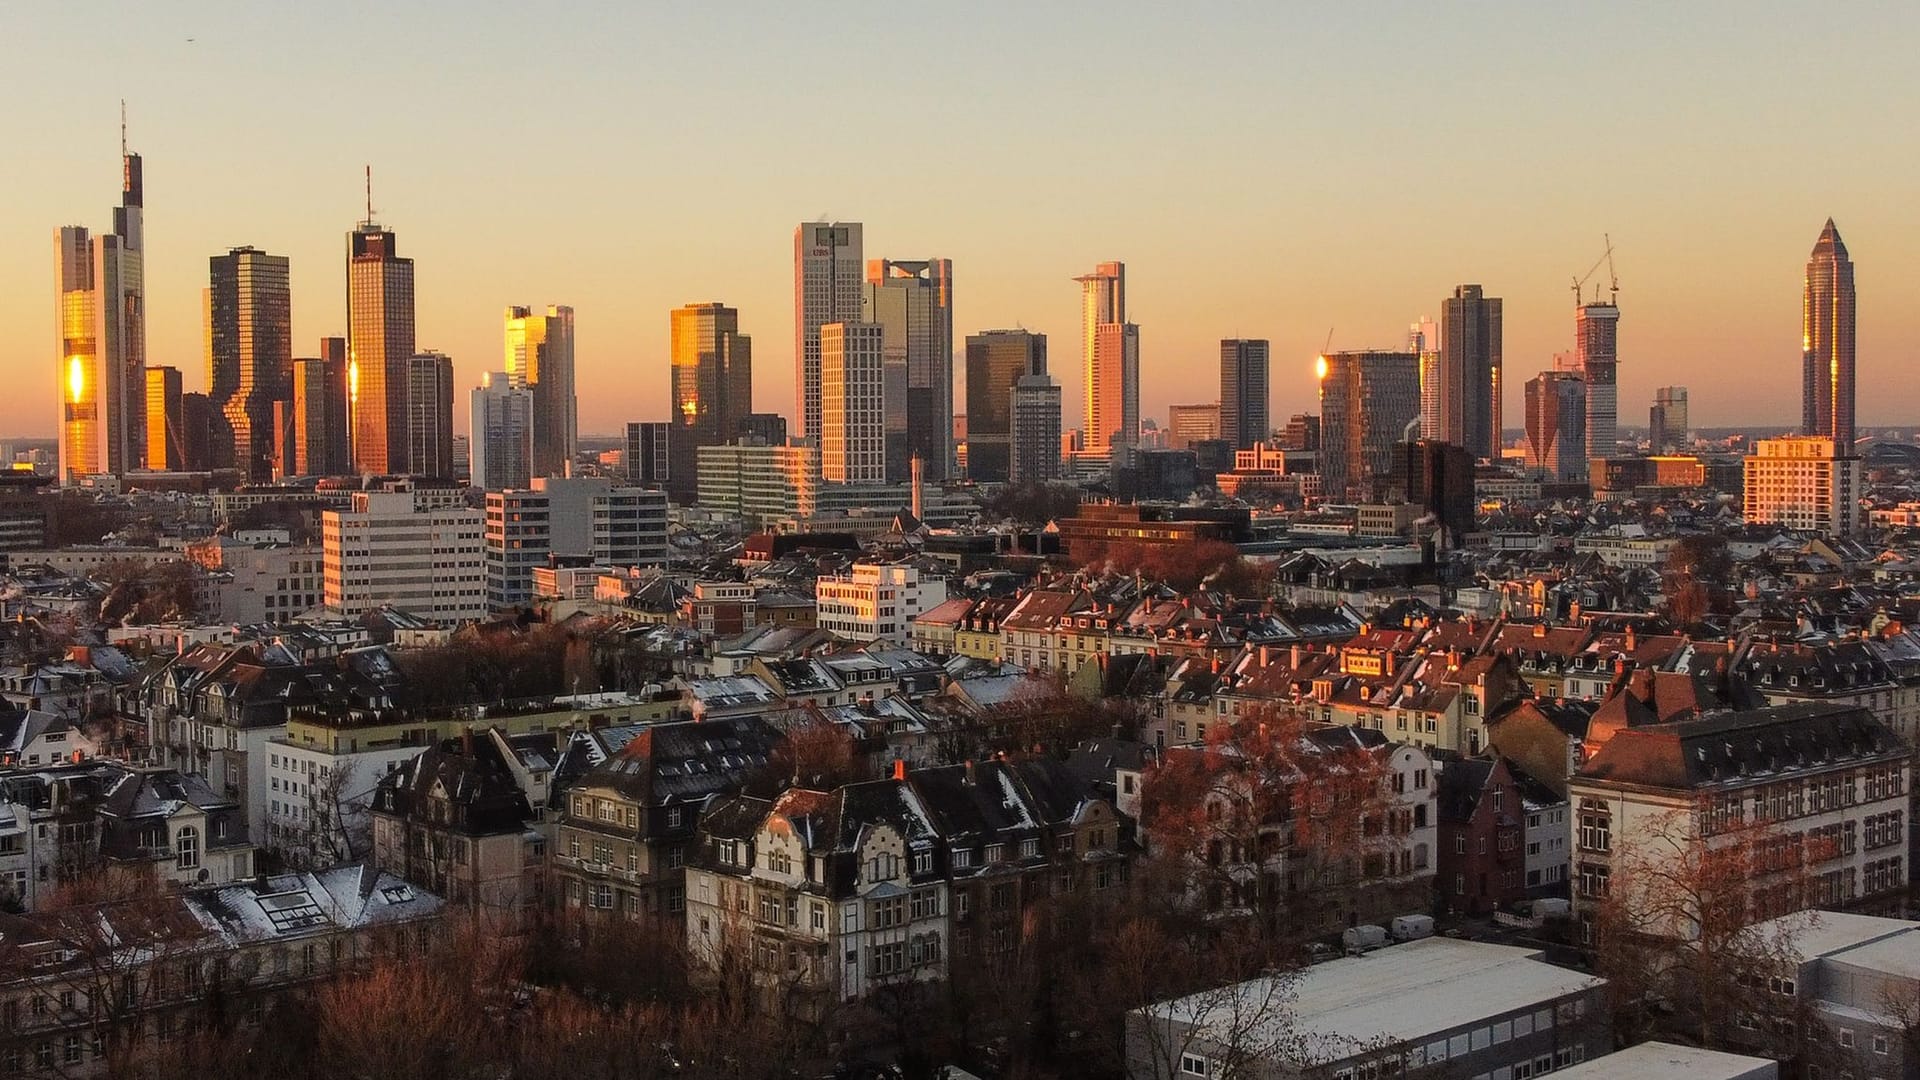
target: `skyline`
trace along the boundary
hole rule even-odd
[[[1812,24],[1725,5],[1615,12],[1611,23],[1511,7],[1377,20],[1326,14],[1237,13],[1234,26],[1121,7],[1104,27],[1049,12],[903,17],[870,12],[847,29],[862,62],[821,76],[782,48],[804,20],[789,14],[562,15],[556,49],[503,66],[505,11],[445,37],[428,11],[398,12],[381,25],[382,44],[409,62],[391,87],[406,109],[317,62],[357,46],[359,29],[305,12],[284,18],[285,35],[261,35],[265,15],[208,6],[125,15],[127,32],[97,46],[114,78],[0,121],[10,145],[35,148],[0,234],[0,316],[27,330],[0,347],[26,390],[0,405],[0,434],[51,437],[55,407],[48,237],[62,224],[105,231],[118,190],[118,101],[125,96],[148,191],[148,363],[180,368],[187,391],[207,388],[198,308],[207,257],[244,244],[291,257],[294,343],[346,332],[340,238],[365,214],[361,169],[372,162],[374,212],[418,269],[418,344],[451,354],[462,392],[498,365],[500,308],[533,295],[578,311],[582,434],[667,418],[669,311],[685,303],[722,301],[740,310],[741,331],[777,347],[791,339],[791,229],[819,215],[864,224],[866,258],[950,257],[968,287],[955,307],[954,336],[1016,325],[1074,342],[1079,294],[1071,278],[1104,260],[1128,264],[1131,320],[1141,324],[1142,417],[1164,426],[1167,405],[1197,400],[1192,374],[1211,375],[1223,337],[1273,341],[1273,417],[1314,410],[1312,362],[1332,330],[1334,350],[1391,347],[1460,283],[1506,300],[1505,414],[1521,415],[1520,386],[1574,344],[1569,284],[1612,234],[1622,286],[1620,410],[1634,424],[1661,385],[1690,386],[1695,426],[1792,426],[1799,395],[1800,292],[1809,237],[1832,215],[1867,276],[1860,339],[1862,428],[1902,421],[1920,409],[1920,392],[1898,376],[1913,357],[1892,316],[1896,299],[1920,290],[1920,226],[1904,218],[1897,181],[1920,165],[1914,140],[1889,138],[1913,103],[1893,24],[1920,25],[1905,9]],[[867,153],[809,153],[789,126],[824,99],[912,71],[954,87],[936,124],[878,123]],[[19,78],[51,86],[62,36],[81,33],[89,16],[55,11],[26,20]],[[1466,63],[1345,81],[1327,55],[1389,54],[1412,41],[1430,56],[1461,44]],[[705,80],[675,48],[642,48],[646,72],[633,75],[618,46],[629,40],[737,41],[742,52]],[[552,130],[572,169],[493,154],[500,133],[538,123]],[[784,348],[756,358],[755,398],[790,413],[794,359]],[[1152,56],[1152,76],[1089,104],[1078,86],[1108,63]],[[916,115],[904,101],[863,94],[877,119]],[[1428,105],[1457,96],[1499,103],[1485,116]],[[746,64],[760,83],[790,81],[793,100],[749,93]],[[1129,139],[1084,127],[1104,112],[1124,114]],[[1081,415],[1079,378],[1064,378],[1064,410]],[[1467,135],[1498,148],[1468,156],[1449,146]],[[261,88],[245,102],[211,91],[242,82]],[[889,164],[913,158],[913,185]],[[212,124],[200,102],[227,101]]]

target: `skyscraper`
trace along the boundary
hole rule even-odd
[[[408,458],[406,366],[416,351],[413,261],[396,255],[395,235],[371,220],[371,214],[348,237],[348,376],[354,468],[364,473],[404,472]]]
[[[531,481],[533,392],[516,384],[505,371],[484,374],[482,384],[471,391],[471,422],[469,443],[471,454],[470,484],[490,491],[526,487]]]
[[[1655,454],[1667,453],[1686,448],[1690,441],[1690,424],[1687,387],[1671,386],[1658,388],[1649,415],[1649,451]]]
[[[322,337],[318,357],[294,360],[293,373],[294,454],[291,468],[294,476],[341,476],[352,472],[348,420],[348,351],[345,337]]]
[[[1620,309],[1611,301],[1603,303],[1597,300],[1578,305],[1576,313],[1576,338],[1572,366],[1586,383],[1588,455],[1591,459],[1613,456],[1618,451],[1617,338]]]
[[[209,259],[209,286],[206,292],[206,339],[209,392],[221,437],[214,451],[220,463],[237,469],[250,481],[271,480],[274,460],[274,402],[291,399],[291,326],[288,258],[241,246]]]
[[[180,370],[170,366],[153,366],[146,369],[145,431],[147,438],[144,468],[155,471],[176,471],[185,467],[182,408],[182,383]]]
[[[633,485],[657,488],[665,486],[670,479],[671,422],[629,422],[626,427],[625,459],[624,463],[627,480]]]
[[[401,471],[417,476],[450,479],[453,475],[453,427],[452,418],[453,380],[452,361],[445,354],[427,351],[405,359],[401,368],[404,378],[400,388],[404,393],[403,417],[404,461]]]
[[[1831,436],[1837,457],[1853,457],[1855,436],[1855,295],[1853,263],[1833,221],[1829,217],[1813,249],[1806,271],[1803,299],[1803,434]]]
[[[977,482],[1002,482],[1010,479],[1011,457],[1011,410],[1013,390],[1026,375],[1047,374],[1046,336],[1020,329],[987,331],[968,336],[965,343],[968,476]]]
[[[830,323],[856,323],[862,319],[863,240],[860,223],[804,223],[794,230],[795,344],[798,436],[819,436],[821,421],[821,327]]]
[[[1441,338],[1439,326],[1431,317],[1424,317],[1409,326],[1409,349],[1418,354],[1421,386],[1421,438],[1429,440],[1440,439],[1440,418],[1439,401],[1441,392],[1440,369],[1440,344]]]
[[[1586,477],[1589,453],[1587,444],[1588,388],[1580,375],[1565,371],[1544,371],[1525,384],[1526,418],[1526,460],[1529,467],[1539,471],[1555,483],[1577,483]]]
[[[507,307],[505,315],[505,371],[514,384],[532,394],[530,471],[533,476],[566,476],[577,451],[577,402],[574,359],[574,313],[571,307],[549,305],[544,315],[535,315],[529,307]]]
[[[884,386],[883,331],[875,323],[828,323],[821,328],[821,418],[819,430],[821,477],[827,481],[849,483],[878,483],[884,481]]]
[[[1477,458],[1496,458],[1502,443],[1502,300],[1485,296],[1479,284],[1461,285],[1443,304],[1437,392],[1433,397],[1439,413],[1438,434],[1442,441],[1463,446]]]
[[[1085,380],[1085,436],[1086,450],[1111,454],[1117,446],[1123,454],[1139,442],[1139,352],[1138,327],[1126,321],[1125,267],[1122,262],[1099,263],[1094,272],[1074,279],[1082,286],[1084,376]]]
[[[67,485],[88,474],[119,474],[143,466],[147,448],[144,431],[146,404],[144,279],[143,179],[141,157],[126,150],[124,116],[122,130],[123,184],[121,205],[115,208],[113,233],[90,238],[87,228],[67,225],[56,233],[57,322],[60,342],[58,374],[61,402],[59,475]]]
[[[886,392],[887,479],[892,483],[906,480],[912,457],[922,458],[925,480],[946,480],[953,460],[952,422],[953,342],[951,260],[941,259],[899,261],[880,259],[867,262],[863,319],[882,326]]]
[[[1021,375],[1011,391],[1008,480],[1015,484],[1051,482],[1061,477],[1060,435],[1062,400],[1061,388],[1044,372]]]
[[[1315,362],[1320,388],[1321,466],[1323,489],[1329,499],[1363,499],[1375,497],[1376,484],[1386,480],[1395,471],[1398,447],[1404,443],[1406,430],[1418,416],[1420,390],[1417,352],[1357,351],[1325,354]]]
[[[1267,441],[1270,435],[1269,404],[1269,342],[1264,339],[1222,339],[1221,344],[1220,377],[1220,437],[1232,443],[1235,449],[1251,449],[1254,443]]]
[[[673,431],[669,441],[668,489],[675,499],[690,503],[697,494],[698,447],[724,444],[740,436],[752,410],[751,339],[738,331],[738,311],[718,302],[684,305],[670,315],[671,386]]]

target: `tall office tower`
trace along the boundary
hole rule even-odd
[[[1043,372],[1024,375],[1017,380],[1011,392],[1008,479],[1013,484],[1046,483],[1061,477],[1061,430],[1062,390],[1049,376]]]
[[[529,307],[507,307],[505,315],[505,371],[514,384],[532,393],[531,474],[535,476],[566,476],[577,452],[577,402],[574,355],[574,313],[572,307],[548,305],[545,315],[535,315]]]
[[[1854,456],[1855,426],[1855,301],[1854,268],[1834,222],[1829,217],[1807,264],[1803,300],[1803,434],[1832,437],[1837,457]]]
[[[182,384],[180,370],[170,366],[153,366],[146,369],[145,431],[147,439],[144,468],[155,471],[176,471],[184,468],[183,420],[181,413]]]
[[[408,358],[402,365],[404,401],[403,412],[404,472],[417,476],[450,479],[453,475],[453,362],[444,354],[428,351]]]
[[[856,323],[862,320],[863,231],[860,223],[809,223],[798,226],[794,233],[795,349],[798,436],[819,437],[822,423],[821,382],[821,328],[828,323]]]
[[[630,422],[626,427],[624,467],[627,479],[632,485],[658,488],[666,486],[671,477],[670,459],[672,442],[670,422]]]
[[[1175,449],[1187,449],[1197,442],[1222,438],[1223,406],[1219,403],[1204,404],[1175,404],[1169,406],[1168,445]]]
[[[183,468],[190,471],[202,471],[212,468],[214,423],[215,411],[206,393],[186,392],[181,395],[182,450]]]
[[[1529,467],[1540,471],[1555,483],[1577,483],[1586,477],[1589,453],[1587,443],[1587,385],[1577,374],[1561,371],[1544,371],[1525,384],[1526,461]]]
[[[1320,389],[1321,471],[1324,494],[1331,499],[1375,499],[1375,487],[1393,474],[1398,446],[1402,445],[1407,427],[1415,421],[1419,407],[1419,357],[1415,352],[1357,351],[1323,354],[1316,363]]]
[[[214,450],[219,459],[253,481],[268,481],[273,475],[274,448],[273,431],[274,402],[290,399],[292,355],[288,258],[241,246],[209,259],[209,286],[206,292],[206,340],[209,396],[215,407],[223,445]]]
[[[406,365],[416,351],[413,260],[397,256],[394,234],[372,221],[370,215],[348,237],[348,322],[349,400],[354,468],[363,473],[405,472],[408,454],[406,423]]]
[[[873,323],[828,323],[820,329],[820,354],[821,415],[819,433],[821,476],[826,481],[849,483],[880,483],[885,479],[883,330]]]
[[[879,259],[867,262],[862,318],[882,327],[886,370],[887,480],[898,483],[908,479],[911,458],[922,459],[924,480],[941,481],[950,475],[954,452],[952,434],[953,333],[951,260],[941,259],[901,261]]]
[[[1264,339],[1222,339],[1221,346],[1220,437],[1232,443],[1236,449],[1249,449],[1257,442],[1266,442],[1271,434],[1269,414],[1269,342]]]
[[[293,361],[293,416],[294,420],[292,474],[299,476],[342,476],[352,473],[348,420],[348,359],[346,338],[322,337],[319,356]]]
[[[670,313],[672,424],[675,429],[668,445],[672,459],[667,476],[668,489],[676,500],[689,503],[696,498],[698,447],[720,445],[739,437],[752,410],[751,338],[738,332],[738,311],[719,302],[684,305]]]
[[[471,391],[471,420],[469,444],[471,458],[470,483],[488,491],[526,487],[531,480],[533,397],[531,390],[515,384],[507,372],[494,372],[483,375],[482,384]]]
[[[1649,411],[1649,452],[1655,454],[1670,453],[1687,448],[1690,442],[1690,425],[1687,388],[1678,386],[1656,388],[1655,400]]]
[[[1125,269],[1122,262],[1099,263],[1094,272],[1074,279],[1082,286],[1086,450],[1111,454],[1115,446],[1127,451],[1139,442],[1139,354],[1138,327],[1126,320]]]
[[[1464,447],[1477,458],[1497,458],[1502,444],[1502,300],[1485,296],[1480,285],[1461,285],[1443,304],[1436,404],[1440,416],[1438,432],[1440,440]]]
[[[1579,305],[1576,312],[1576,338],[1572,366],[1586,383],[1588,454],[1590,458],[1610,457],[1618,452],[1617,341],[1619,309],[1612,301],[1603,303],[1597,300]]]
[[[1012,393],[1022,377],[1047,373],[1046,336],[1020,329],[987,331],[968,336],[965,343],[968,476],[977,482],[1003,482],[1010,479]]]
[[[126,150],[123,116],[122,134],[123,182],[121,205],[115,208],[113,233],[92,238],[84,227],[65,226],[56,233],[57,318],[60,342],[58,375],[61,392],[60,454],[59,475],[64,485],[94,473],[120,474],[143,466],[147,448],[144,431],[146,405],[144,275],[143,178],[141,157]]]
[[[1409,327],[1409,349],[1419,354],[1419,367],[1421,386],[1421,438],[1436,441],[1440,436],[1439,404],[1441,385],[1439,374],[1441,337],[1439,326],[1432,318],[1424,316]]]

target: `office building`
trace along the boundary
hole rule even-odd
[[[1409,349],[1418,354],[1421,391],[1421,439],[1436,440],[1441,437],[1439,400],[1441,391],[1440,368],[1440,327],[1431,317],[1424,317],[1409,326]]]
[[[533,403],[533,392],[517,385],[506,371],[483,374],[482,384],[471,391],[470,484],[490,491],[527,487],[531,479]]]
[[[738,311],[718,302],[685,305],[671,312],[670,333],[672,424],[674,429],[668,448],[674,457],[667,475],[667,487],[677,501],[691,501],[697,492],[697,448],[721,444],[740,437],[752,408],[750,338],[738,332]]]
[[[445,354],[428,351],[408,358],[403,365],[405,404],[404,412],[405,454],[403,471],[415,476],[451,479],[453,475],[453,363]]]
[[[1687,449],[1691,442],[1689,420],[1688,391],[1686,387],[1672,386],[1658,388],[1649,415],[1649,452],[1655,454],[1672,453]]]
[[[976,482],[991,483],[1004,482],[1010,478],[1013,391],[1023,377],[1047,374],[1046,335],[1019,329],[986,331],[968,336],[965,345],[966,367],[967,475]]]
[[[479,618],[487,614],[482,512],[462,506],[426,508],[411,491],[355,491],[348,510],[325,510],[322,516],[324,604],[331,612],[349,618],[386,606],[446,624]]]
[[[1586,384],[1588,453],[1591,458],[1610,457],[1618,452],[1617,339],[1620,310],[1615,302],[1596,301],[1580,304],[1576,308],[1576,338],[1572,366]]]
[[[631,485],[654,488],[665,488],[671,479],[672,424],[668,422],[632,422],[626,425],[624,460],[625,476]],[[698,460],[696,455],[695,468],[697,474]]]
[[[207,394],[196,392],[186,392],[181,395],[181,411],[183,458],[183,468],[190,471],[200,471],[212,468],[213,442],[215,427],[215,411]]]
[[[819,577],[816,581],[817,626],[841,638],[857,642],[884,641],[904,646],[909,643],[913,619],[947,601],[946,579],[921,576],[915,566],[856,562],[847,575]]]
[[[1320,392],[1320,423],[1323,491],[1329,499],[1372,499],[1375,484],[1392,476],[1396,452],[1419,413],[1419,355],[1413,352],[1351,351],[1323,355],[1316,363]]]
[[[538,476],[566,476],[577,451],[577,409],[574,350],[574,313],[571,307],[549,305],[544,315],[537,315],[528,307],[509,306],[505,313],[505,365],[510,381],[531,393],[531,474]]]
[[[1223,408],[1220,403],[1202,404],[1177,404],[1169,406],[1168,445],[1176,449],[1190,449],[1193,443],[1221,438]]]
[[[912,458],[920,458],[925,480],[944,481],[952,473],[954,452],[951,428],[953,370],[952,263],[945,259],[902,261],[879,259],[867,262],[862,319],[882,327],[886,402],[886,478],[890,483],[908,480]]]
[[[1502,300],[1485,296],[1480,285],[1462,285],[1444,302],[1437,376],[1440,384],[1434,398],[1440,417],[1438,429],[1442,441],[1465,447],[1478,458],[1497,458],[1502,445]]]
[[[298,476],[340,476],[352,473],[349,424],[348,348],[345,337],[322,337],[318,357],[294,360],[292,383],[294,440],[291,474]]]
[[[857,323],[863,318],[863,253],[862,226],[858,223],[808,223],[797,226],[794,237],[796,413],[800,436],[819,436],[822,419],[821,382],[821,328],[830,323]]]
[[[1855,295],[1853,263],[1833,221],[1829,217],[1812,252],[1806,270],[1803,299],[1803,405],[1802,434],[1830,436],[1840,456],[1854,457],[1855,425]]]
[[[1271,433],[1269,415],[1269,341],[1262,339],[1223,339],[1221,343],[1220,369],[1219,436],[1232,443],[1236,450],[1250,448],[1256,443],[1267,441]]]
[[[182,383],[180,370],[170,366],[151,366],[146,369],[146,407],[145,430],[147,441],[144,468],[155,471],[178,471],[185,468],[183,418],[181,412]]]
[[[881,483],[885,481],[883,338],[881,328],[873,323],[828,323],[820,328],[820,415],[819,440],[822,479],[843,483]]]
[[[759,441],[766,445],[785,445],[788,440],[788,422],[786,416],[776,413],[752,413],[747,416],[743,430],[744,437]]]
[[[529,488],[487,492],[484,534],[487,603],[496,611],[526,606],[533,599],[533,569],[556,559],[625,568],[647,565],[664,565],[667,560],[667,494],[661,491],[622,486],[602,477],[559,478],[534,477]]]
[[[230,465],[250,481],[261,482],[272,479],[274,458],[274,402],[291,399],[292,352],[289,259],[242,246],[209,259],[209,286],[206,292],[206,324],[209,397],[216,411],[222,446],[215,449],[221,465]]]
[[[1062,389],[1046,373],[1022,375],[1011,391],[1008,480],[1016,484],[1052,482],[1061,478],[1060,433],[1062,418]]]
[[[92,238],[85,227],[65,226],[56,233],[56,268],[59,342],[58,371],[61,396],[59,477],[63,484],[75,484],[82,476],[104,473],[117,475],[144,465],[147,447],[144,429],[146,412],[143,193],[142,159],[127,150],[122,128],[123,187],[121,205],[115,208],[113,232]]]
[[[1863,466],[1860,457],[1838,457],[1836,440],[1826,437],[1805,436],[1757,441],[1752,453],[1745,458],[1743,494],[1746,523],[1778,525],[1797,530],[1832,535],[1852,535],[1860,529],[1862,515],[1860,501],[1864,488]]]
[[[1115,464],[1124,464],[1126,452],[1140,441],[1138,327],[1127,321],[1125,270],[1123,262],[1099,263],[1094,272],[1074,279],[1082,286],[1082,332],[1085,393],[1085,450],[1114,457],[1115,447],[1122,449]]]
[[[1526,464],[1555,483],[1579,483],[1588,475],[1587,420],[1587,383],[1575,373],[1563,371],[1544,371],[1525,384]]]
[[[1280,430],[1276,442],[1282,449],[1302,451],[1318,451],[1321,446],[1321,425],[1319,416],[1311,414],[1294,414]]]
[[[406,361],[416,354],[413,261],[398,256],[394,234],[371,220],[370,216],[348,235],[348,380],[354,469],[362,473],[385,474],[405,471],[408,457],[406,414],[407,404]]]
[[[772,522],[815,515],[820,483],[819,448],[811,445],[763,444],[755,442],[700,448],[698,452],[698,505],[711,512],[739,517],[747,529],[759,531]]]

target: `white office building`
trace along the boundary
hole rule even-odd
[[[822,479],[842,483],[881,483],[886,480],[884,338],[882,327],[870,323],[846,322],[826,324],[820,330],[821,378],[820,462]]]
[[[1851,535],[1859,530],[1861,518],[1860,499],[1864,483],[1862,458],[1837,456],[1835,440],[1825,435],[1760,440],[1744,463],[1744,503],[1746,523],[1778,525],[1797,530],[1840,536]]]
[[[486,612],[481,512],[463,507],[420,508],[412,491],[354,492],[350,510],[327,510],[323,516],[323,589],[325,605],[332,613],[355,616],[386,605],[445,623],[481,618]]]
[[[925,578],[912,566],[856,562],[848,576],[819,578],[816,584],[817,626],[849,640],[864,641],[881,639],[906,644],[910,642],[912,621],[922,613],[947,601],[946,580],[939,578]]]

